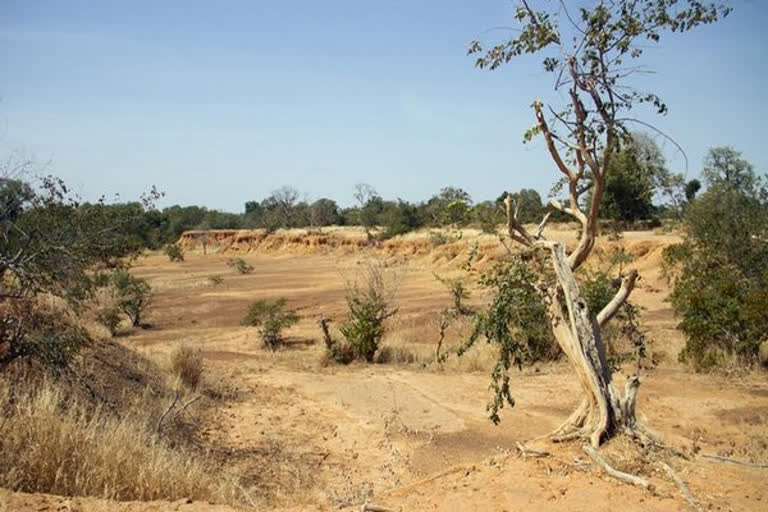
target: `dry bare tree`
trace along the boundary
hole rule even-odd
[[[547,279],[542,272],[535,288],[544,303],[553,335],[575,371],[583,396],[582,401],[573,413],[551,436],[558,440],[584,438],[596,447],[616,434],[625,433],[645,439],[651,435],[635,420],[635,401],[640,381],[638,376],[629,377],[623,394],[615,387],[611,368],[607,363],[600,331],[614,316],[633,290],[637,279],[636,271],[625,275],[613,299],[600,311],[590,311],[574,273],[590,257],[598,232],[598,214],[611,158],[634,124],[652,126],[634,117],[638,107],[645,105],[663,115],[668,108],[657,94],[638,91],[632,87],[632,77],[643,70],[638,64],[646,45],[658,42],[663,32],[685,32],[697,26],[716,22],[731,10],[726,6],[692,0],[597,0],[575,7],[563,0],[539,2],[542,10],[533,9],[533,1],[519,0],[515,16],[521,26],[513,38],[486,49],[479,41],[472,42],[468,53],[478,55],[477,67],[494,69],[524,54],[544,54],[543,67],[554,79],[555,91],[566,93],[567,100],[563,106],[552,106],[537,99],[533,104],[536,124],[524,134],[525,142],[541,134],[567,197],[565,201],[551,200],[550,210],[535,230],[528,230],[520,220],[519,202],[510,194],[506,199],[508,237],[525,248],[539,248],[547,251],[555,279]],[[543,230],[553,209],[575,218],[582,227],[578,243],[571,251],[561,242],[548,239]]]

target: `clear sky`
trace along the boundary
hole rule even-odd
[[[498,41],[509,33],[496,27],[513,25],[513,6],[508,0],[374,0],[170,1],[0,0],[0,150],[17,150],[52,164],[49,168],[88,199],[119,192],[124,199],[134,198],[154,184],[168,194],[161,204],[193,204],[240,212],[245,201],[262,198],[281,185],[293,185],[310,199],[329,197],[350,205],[355,182],[370,182],[385,198],[425,199],[446,185],[463,187],[477,200],[495,198],[503,189],[536,188],[545,195],[556,175],[540,141],[523,146],[521,133],[532,124],[531,100],[551,96],[552,81],[535,60],[525,59],[494,72],[476,70],[465,51],[470,40]],[[763,173],[768,167],[766,88],[768,81],[768,0],[732,0],[736,10],[724,22],[663,40],[660,47],[647,50],[646,64],[657,72],[643,81],[664,97],[671,110],[665,118],[646,118],[677,138],[690,160],[688,178],[697,176],[707,147],[732,144]],[[683,161],[670,145],[663,145],[671,169],[684,171]]]

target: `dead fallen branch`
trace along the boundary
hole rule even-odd
[[[582,447],[583,451],[589,455],[598,466],[602,469],[610,476],[618,480],[647,490],[651,488],[651,484],[646,480],[637,476],[622,472],[617,470],[608,464],[606,460],[599,454],[598,450],[588,445]]]
[[[764,463],[753,463],[736,459],[726,457],[717,455],[708,455],[706,454],[701,456],[704,458],[722,462],[727,462],[731,463],[750,467],[763,468],[768,468],[768,464]]]
[[[692,507],[698,511],[702,510],[699,502],[691,493],[686,484],[673,468],[664,462],[661,462],[660,465],[677,486],[683,496]]]
[[[394,512],[393,510],[380,506],[372,504],[366,503],[361,507],[361,512]]]
[[[525,446],[521,443],[517,441],[516,445],[522,457],[527,457],[538,458],[547,457],[550,455],[549,452],[540,451],[529,448]]]

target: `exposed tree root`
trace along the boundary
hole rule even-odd
[[[549,452],[541,451],[529,448],[517,441],[516,445],[519,451],[521,456],[525,458],[538,458],[547,457],[551,454]]]
[[[704,458],[722,462],[726,462],[741,465],[750,467],[763,468],[768,468],[768,464],[764,463],[753,463],[739,460],[717,455],[710,455],[706,454],[701,456]]]
[[[361,512],[393,512],[393,510],[391,509],[376,505],[367,503],[365,503],[361,508]]]
[[[586,444],[582,449],[586,453],[594,460],[596,464],[610,476],[623,482],[648,490],[652,488],[651,484],[646,480],[637,476],[617,470],[608,464],[603,457],[599,454],[598,450]]]
[[[683,496],[692,507],[698,511],[702,511],[699,501],[693,496],[685,483],[673,468],[664,462],[661,462],[660,465],[677,486]]]

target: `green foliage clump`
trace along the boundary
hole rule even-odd
[[[751,167],[721,150],[710,155],[709,162],[722,162],[720,169],[713,165],[705,174],[710,188],[690,205],[686,212],[684,242],[665,251],[665,270],[672,287],[671,302],[681,320],[678,326],[687,336],[686,346],[678,357],[699,371],[728,366],[753,366],[757,361],[760,344],[768,340],[768,236],[768,189],[751,173]]]
[[[184,253],[182,247],[177,243],[173,243],[171,244],[167,244],[164,248],[164,254],[166,254],[171,262],[184,262]]]
[[[396,236],[405,234],[423,226],[423,224],[416,206],[405,201],[398,200],[392,207],[388,208],[382,216],[382,220],[385,228],[384,232],[379,235],[379,240],[385,240]]]
[[[283,343],[284,339],[282,335],[283,330],[295,324],[299,321],[299,317],[292,311],[285,311],[286,300],[282,297],[274,301],[258,300],[251,304],[246,315],[241,324],[245,326],[255,327],[259,327],[259,334],[264,346],[272,350],[276,349]]]
[[[346,299],[350,317],[348,321],[341,326],[339,330],[349,344],[356,357],[367,362],[372,362],[385,332],[385,321],[397,313],[397,309],[392,304],[394,298],[395,290],[387,283],[383,272],[379,267],[371,265],[364,272],[362,284],[358,282],[348,283]]]
[[[525,364],[543,359],[555,358],[560,352],[552,335],[548,321],[546,308],[536,288],[538,276],[531,266],[518,255],[508,260],[497,263],[490,269],[480,275],[479,284],[493,293],[490,303],[485,310],[475,313],[473,330],[466,342],[458,349],[460,357],[483,336],[488,343],[498,344],[499,358],[493,369],[491,386],[494,392],[494,399],[488,406],[491,420],[497,424],[500,420],[498,413],[505,403],[514,406],[514,400],[510,393],[510,370],[513,365],[520,367]]]
[[[243,258],[232,258],[227,261],[227,265],[235,269],[238,273],[243,274],[250,274],[254,269],[254,267],[246,262]]]
[[[655,212],[653,204],[653,197],[659,183],[666,178],[665,162],[661,152],[651,138],[638,134],[627,138],[624,146],[614,153],[606,176],[600,213],[603,217],[626,223],[630,223],[643,219],[650,219]]]
[[[436,247],[450,243],[453,240],[448,235],[440,231],[429,231],[429,239],[431,247]]]
[[[122,312],[127,315],[130,320],[133,327],[137,327],[142,326],[142,320],[152,300],[152,292],[151,287],[144,279],[138,278],[129,273],[126,269],[119,269],[112,274],[112,283],[115,289],[117,305]]]
[[[444,278],[434,273],[435,278],[448,289],[452,299],[452,309],[459,315],[466,315],[472,313],[471,309],[464,302],[469,299],[470,293],[467,287],[465,280],[461,278]]]

